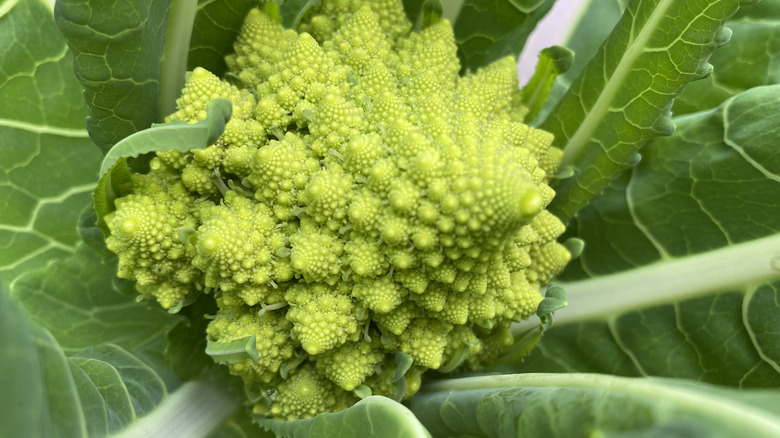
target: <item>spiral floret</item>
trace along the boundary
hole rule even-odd
[[[159,152],[148,174],[134,176],[131,194],[116,200],[116,211],[105,218],[111,233],[107,246],[119,256],[119,276],[136,281],[140,292],[173,310],[196,299],[217,300],[218,310],[206,333],[213,344],[228,343],[255,335],[259,357],[229,363],[229,371],[269,396],[255,402],[255,413],[290,420],[342,409],[359,399],[353,391],[367,385],[374,394],[411,396],[419,387],[424,370],[475,368],[499,355],[511,340],[508,325],[532,316],[542,298],[539,292],[567,263],[571,255],[556,241],[565,229],[562,223],[545,209],[555,194],[548,184],[561,159],[551,135],[521,123],[526,110],[519,101],[515,61],[508,57],[461,77],[452,28],[446,20],[412,33],[400,0],[324,0],[307,14],[297,32],[286,29],[256,9],[250,12],[227,60],[228,72],[223,80],[199,67],[190,74],[172,120],[195,123],[205,117],[205,105],[214,98],[229,99],[234,115],[217,143],[197,152]],[[394,380],[397,354],[414,362],[404,381]]]

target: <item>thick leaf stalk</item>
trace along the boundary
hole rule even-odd
[[[411,409],[434,436],[464,435],[486,437],[531,436],[672,436],[773,437],[780,433],[780,419],[775,408],[780,400],[779,392],[749,392],[672,379],[639,379],[596,374],[567,373],[557,374],[527,374],[487,376],[440,381],[427,386],[412,400]]]

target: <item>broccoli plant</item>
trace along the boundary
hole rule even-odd
[[[140,1],[33,0],[0,4],[0,94],[7,103],[0,118],[0,237],[0,301],[4,397],[0,431],[11,436],[514,436],[665,435],[676,436],[780,436],[780,342],[776,327],[780,312],[780,166],[778,160],[780,2],[732,0],[581,2],[569,29],[555,28],[566,14],[566,1],[310,0]],[[540,50],[527,43],[552,27],[555,38]]]

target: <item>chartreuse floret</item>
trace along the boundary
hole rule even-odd
[[[201,224],[198,230],[197,253],[191,263],[205,273],[205,286],[212,288],[218,288],[227,295],[236,295],[246,304],[251,306],[262,302],[276,280],[273,267],[277,252],[286,245],[285,235],[277,230],[277,223],[269,207],[242,196],[233,191],[229,191],[225,195],[222,205],[215,205],[201,209]]]
[[[305,365],[280,384],[274,398],[269,407],[262,404],[255,405],[254,412],[261,415],[269,415],[286,420],[292,420],[311,417],[322,412],[342,410],[358,400],[351,392],[340,391],[336,385],[314,369],[313,365]]]
[[[169,183],[165,174],[151,175],[137,175],[133,177],[133,188],[137,192],[117,200],[117,210],[104,218],[112,234],[107,239],[108,248],[119,255],[118,276],[136,281],[140,292],[145,295],[154,298],[166,309],[188,302],[197,292],[196,286],[202,282],[202,273],[191,264],[196,250],[186,236],[189,230],[193,230],[198,224],[190,209],[193,199],[180,182]]]
[[[354,302],[350,296],[327,285],[315,283],[311,284],[300,283],[290,287],[284,297],[291,307],[287,314],[287,319],[295,324],[293,330],[302,348],[310,355],[320,354],[344,343],[349,339],[354,339],[358,331],[358,320],[357,309]]]
[[[461,77],[452,28],[446,20],[412,33],[400,0],[325,0],[309,11],[296,33],[256,10],[250,12],[227,60],[228,71],[223,80],[199,67],[190,73],[171,122],[194,123],[204,118],[207,102],[218,97],[231,101],[234,115],[216,144],[186,153],[162,152],[150,162],[151,172],[133,177],[132,193],[116,201],[116,211],[105,218],[111,231],[107,246],[119,255],[119,276],[137,281],[140,292],[174,311],[196,299],[217,300],[219,310],[207,331],[211,343],[236,343],[255,335],[259,359],[232,361],[228,367],[264,398],[253,400],[255,413],[290,420],[344,408],[359,399],[353,391],[399,397],[412,395],[420,387],[420,376],[426,369],[452,370],[477,366],[500,355],[510,340],[509,325],[533,315],[542,298],[539,292],[563,267],[571,256],[556,240],[565,231],[562,223],[544,209],[555,195],[548,183],[560,162],[561,152],[551,146],[552,135],[521,123],[526,110],[519,99],[515,60],[508,57]],[[397,378],[398,356],[414,362],[403,379]]]
[[[360,340],[356,342],[349,342],[316,357],[316,369],[331,381],[344,390],[351,391],[364,382],[366,378],[374,373],[377,365],[382,362],[384,355],[382,348],[377,345],[378,340],[372,343],[364,340]]]
[[[285,319],[283,312],[270,312],[258,317],[258,309],[250,307],[243,307],[233,312],[221,313],[208,325],[207,334],[212,340],[225,343],[252,335],[256,335],[256,344],[259,360],[246,359],[242,361],[229,364],[230,372],[240,376],[248,383],[268,383],[279,380],[279,370],[283,364],[293,358],[295,347],[289,340],[289,333],[293,324]]]

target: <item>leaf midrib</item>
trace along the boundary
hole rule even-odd
[[[734,423],[742,425],[745,432],[750,436],[750,431],[761,432],[769,436],[780,436],[780,421],[766,412],[722,396],[716,397],[705,391],[690,390],[686,387],[678,387],[664,381],[653,379],[620,377],[609,375],[578,373],[526,373],[510,375],[496,375],[438,381],[424,386],[421,392],[478,390],[483,389],[500,389],[509,387],[564,388],[570,387],[619,392],[661,400],[674,400],[677,405],[682,405],[695,412],[699,412],[711,418],[730,417]]]
[[[628,46],[612,75],[607,81],[601,93],[582,122],[563,148],[564,154],[561,166],[574,165],[580,154],[586,146],[596,130],[601,126],[601,122],[609,110],[611,104],[621,87],[625,79],[631,71],[631,67],[643,52],[647,43],[651,38],[657,26],[666,15],[667,9],[673,4],[673,0],[664,0],[655,9],[637,36]]]

